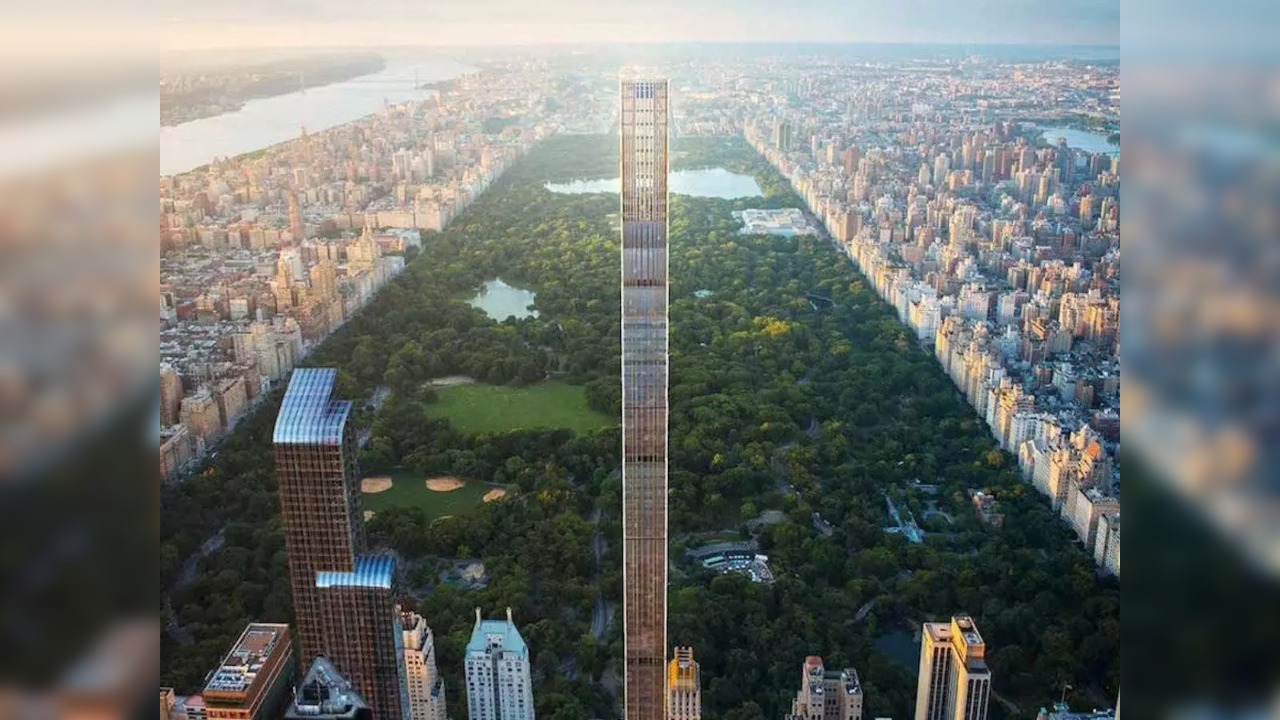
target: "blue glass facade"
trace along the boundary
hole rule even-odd
[[[337,370],[333,368],[299,368],[294,370],[278,415],[273,435],[273,443],[340,443],[351,405],[349,401],[331,399],[337,376]]]
[[[389,555],[363,555],[356,558],[354,572],[332,571],[320,571],[316,573],[316,586],[320,588],[343,587],[376,588],[391,589],[394,573],[394,557]]]

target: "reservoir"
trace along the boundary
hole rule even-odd
[[[1064,127],[1048,127],[1042,129],[1041,138],[1048,144],[1056,146],[1059,138],[1065,138],[1069,147],[1091,153],[1105,153],[1113,155],[1119,154],[1119,145],[1109,143],[1107,134],[1087,131]]]
[[[725,199],[762,196],[762,190],[752,176],[732,172],[723,168],[674,171],[669,174],[668,189],[671,194],[680,194],[697,197],[711,197]],[[576,180],[564,183],[548,183],[544,186],[552,192],[566,194],[609,193],[620,193],[620,178],[615,177],[610,179]]]

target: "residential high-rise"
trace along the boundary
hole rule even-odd
[[[288,194],[288,205],[291,240],[293,244],[300,245],[305,238],[305,231],[298,196],[296,190],[290,190]]]
[[[800,720],[861,720],[863,705],[863,696],[859,678],[855,668],[827,671],[820,656],[810,656],[805,659],[802,670],[801,687],[793,704],[790,717]]]
[[[325,653],[361,693],[371,707],[375,720],[407,720],[410,716],[408,692],[403,681],[405,674],[400,618],[395,606],[393,589],[394,557],[390,555],[361,555],[356,557],[353,570],[318,571],[314,582],[317,589]]]
[[[627,720],[659,720],[665,716],[666,603],[667,581],[667,516],[668,268],[667,245],[668,223],[668,81],[651,79],[630,79],[620,82],[622,264],[623,522],[624,635],[625,655],[624,707]]]
[[[772,145],[776,148],[785,152],[791,150],[792,140],[792,131],[791,126],[787,121],[780,120],[775,120],[772,131]]]
[[[405,681],[413,720],[445,720],[446,701],[444,683],[438,672],[432,629],[427,626],[424,618],[416,613],[405,611],[401,614],[405,667]]]
[[[666,720],[701,720],[701,702],[699,664],[694,660],[692,647],[675,647],[673,653],[673,658],[668,662],[667,681],[668,699]]]
[[[206,707],[206,717],[210,720],[274,720],[281,700],[285,697],[294,680],[295,668],[289,626],[285,624],[250,623],[246,628],[216,670],[210,675],[202,692]]]
[[[317,571],[352,571],[358,554],[364,550],[365,542],[355,467],[355,443],[347,422],[351,402],[331,398],[337,373],[331,368],[299,368],[293,374],[281,406],[273,434],[273,450],[301,656],[305,663],[325,651],[316,584]]]
[[[985,720],[991,687],[991,674],[985,662],[985,644],[971,618],[967,616],[956,616],[949,623],[924,623],[922,633],[922,643],[917,690],[915,720]]]
[[[161,363],[160,370],[160,421],[162,426],[170,426],[180,421],[180,411],[184,393],[181,378],[172,367],[165,363]]]
[[[408,698],[401,681],[403,674],[400,628],[392,588],[395,561],[391,556],[364,555],[365,539],[355,459],[355,441],[347,421],[351,402],[332,398],[337,372],[331,368],[299,368],[294,371],[277,418],[273,436],[273,449],[295,612],[303,662],[325,654],[354,686],[373,712],[374,720],[402,720],[408,713]]]
[[[284,716],[285,720],[372,720],[374,713],[350,681],[337,670],[329,659],[319,655],[313,661],[305,677],[295,692],[293,701]]]
[[[469,720],[535,720],[528,648],[513,622],[510,607],[505,620],[484,620],[478,607],[476,621],[471,638],[466,649],[465,678]]]

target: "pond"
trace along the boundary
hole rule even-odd
[[[1041,129],[1041,139],[1051,145],[1057,146],[1059,138],[1065,138],[1069,147],[1092,153],[1106,153],[1112,155],[1119,154],[1119,146],[1110,142],[1107,134],[1082,130],[1066,127],[1047,127]]]
[[[895,630],[884,634],[877,638],[874,643],[874,648],[908,669],[918,668],[920,648],[920,642],[912,633],[901,630]]]
[[[675,171],[669,174],[669,193],[699,197],[711,197],[725,199],[762,196],[761,189],[753,176],[732,172],[723,168]],[[618,193],[620,189],[620,178],[576,180],[565,183],[548,183],[544,186],[552,192],[565,194]]]
[[[528,307],[534,303],[535,297],[534,292],[510,286],[500,279],[487,281],[478,294],[468,301],[469,305],[479,309],[495,320],[501,322],[512,316],[521,319],[538,316],[538,312]]]

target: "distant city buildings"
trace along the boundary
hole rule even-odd
[[[160,265],[161,477],[178,475],[234,426],[237,419],[305,358],[316,345],[355,314],[405,266],[406,254],[421,246],[420,232],[441,231],[538,141],[558,131],[573,129],[599,132],[609,123],[613,104],[597,94],[561,87],[558,75],[541,66],[499,62],[483,72],[460,77],[441,98],[386,106],[381,112],[239,157],[217,160],[190,172],[160,178],[161,261]],[[520,119],[486,133],[485,120],[493,115]],[[558,99],[554,110],[541,101],[552,94]],[[242,381],[227,394],[225,383]]]
[[[468,716],[469,720],[535,720],[529,649],[514,623],[508,607],[506,620],[484,620],[478,607],[476,621],[470,640],[466,646],[465,677]]]
[[[924,623],[923,627],[915,713],[915,720],[985,720],[991,691],[991,674],[985,662],[985,644],[972,619],[966,615],[951,618],[950,623]]]
[[[789,718],[793,720],[861,720],[863,709],[863,697],[861,684],[856,669],[827,670],[820,656],[809,656],[804,661],[801,674],[801,687],[794,700]]]
[[[667,686],[668,698],[666,720],[701,720],[701,686],[699,666],[695,659],[692,647],[675,647],[667,668]]]
[[[1056,512],[1077,531],[1089,552],[1095,552],[1094,512],[1076,513],[1079,491],[1091,489],[1119,504],[1119,476],[1112,459],[1119,441],[1119,154],[1104,138],[1084,150],[1018,119],[1079,112],[1118,123],[1117,69],[1098,66],[1080,74],[1057,63],[1018,64],[985,61],[980,72],[943,81],[892,64],[871,72],[856,65],[796,60],[776,72],[806,77],[804,81],[757,82],[746,70],[720,66],[713,73],[693,66],[688,95],[699,100],[680,105],[680,125],[707,134],[741,134],[788,180],[809,211],[923,345],[932,344],[937,359],[1004,449],[1016,456],[1026,478],[1038,477]],[[747,224],[762,233],[771,231],[767,224]],[[1086,442],[1074,442],[1080,432],[1091,432]]]
[[[288,624],[251,623],[245,629],[217,668],[210,675],[202,692],[205,717],[209,720],[273,720],[277,717],[281,704],[294,680],[296,669]]]
[[[433,634],[422,616],[408,611],[401,611],[406,685],[413,720],[446,720],[446,702],[444,681],[438,672]]]

